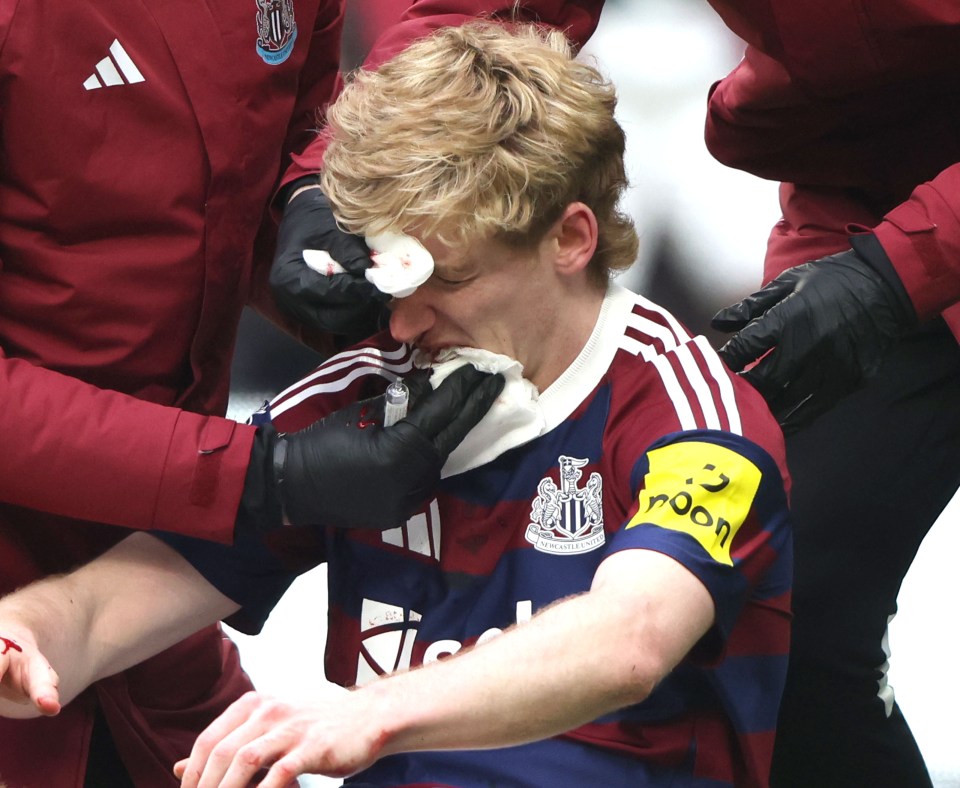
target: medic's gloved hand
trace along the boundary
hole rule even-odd
[[[387,325],[388,317],[385,305],[389,298],[364,278],[364,271],[373,264],[364,240],[339,229],[326,197],[319,188],[308,188],[299,193],[286,205],[280,225],[276,251],[270,274],[270,286],[279,306],[291,316],[308,327],[345,337],[348,342],[358,341],[371,335]],[[318,250],[327,252],[346,272],[328,276],[311,269],[304,260],[303,250]],[[312,176],[292,182],[286,192],[292,194],[301,186],[316,183],[316,178]]]
[[[387,529],[403,523],[433,492],[440,480],[441,469],[450,453],[485,415],[504,386],[504,377],[481,372],[468,365],[449,376],[434,392],[426,378],[404,378],[412,392],[407,417],[388,428],[382,427],[384,396],[349,405],[297,433],[278,434],[270,424],[260,427],[255,441],[237,527],[251,526],[260,531],[280,526],[282,511],[288,524]]]
[[[732,371],[739,372],[759,358],[759,364],[741,374],[762,393],[786,435],[796,431],[833,406],[839,399],[854,390],[877,371],[887,350],[906,330],[916,324],[916,315],[908,296],[880,244],[873,236],[858,236],[851,239],[854,249],[807,263],[788,270],[748,298],[715,314],[711,326],[722,331],[739,331],[718,351]]]

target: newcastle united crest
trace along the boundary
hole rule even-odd
[[[297,29],[292,0],[256,0],[257,8],[256,18],[258,35],[256,45],[257,53],[268,65],[277,65],[287,60],[291,53],[297,36]]]
[[[564,456],[560,456],[558,461],[560,469],[560,489],[550,477],[543,478],[538,486],[538,494],[532,504],[529,524],[525,536],[540,551],[556,554],[565,554],[587,552],[602,546],[605,542],[602,506],[602,480],[599,473],[593,472],[583,487],[576,486],[584,473],[580,469],[588,464],[588,460]]]

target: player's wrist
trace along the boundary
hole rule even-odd
[[[422,688],[418,691],[415,686],[418,682],[420,669],[387,676],[364,686],[359,692],[370,711],[367,717],[377,727],[370,733],[376,759],[396,754],[435,748],[437,744],[430,735],[429,710],[436,699],[432,693]]]

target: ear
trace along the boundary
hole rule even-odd
[[[591,208],[582,202],[573,202],[565,208],[562,214],[552,229],[550,236],[556,243],[554,264],[560,273],[570,275],[584,270],[592,258],[596,250],[598,238],[597,220]]]

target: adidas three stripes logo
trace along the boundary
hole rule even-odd
[[[109,48],[109,55],[96,64],[96,70],[84,81],[83,86],[87,91],[105,87],[144,82],[145,79],[119,41],[115,39]]]

